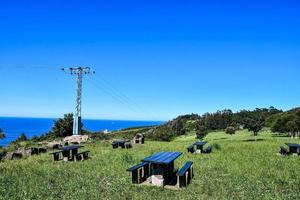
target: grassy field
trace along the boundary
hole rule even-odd
[[[52,157],[48,154],[30,157],[26,159],[0,162],[0,199],[90,199],[165,199],[300,199],[300,157],[293,156],[283,157],[276,155],[280,146],[287,142],[300,142],[299,140],[282,137],[274,137],[271,133],[265,132],[259,135],[256,142],[253,136],[244,130],[232,136],[219,132],[209,134],[206,139],[214,148],[212,154],[206,155],[186,154],[186,147],[196,140],[193,136],[178,137],[174,142],[153,142],[147,141],[144,146],[136,145],[132,149],[126,150],[118,149],[113,151],[109,142],[99,141],[85,145],[85,148],[92,151],[92,159],[82,162],[73,163],[53,162]],[[192,182],[186,189],[175,191],[154,187],[132,185],[130,174],[126,172],[127,168],[139,162],[142,158],[159,151],[181,151],[185,154],[176,161],[176,166],[181,167],[186,161],[190,160],[194,161],[195,177]]]

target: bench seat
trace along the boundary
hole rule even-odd
[[[149,164],[145,162],[138,164],[131,167],[126,170],[129,171],[131,172],[135,170],[145,166]]]
[[[194,153],[195,152],[194,147],[194,145],[190,145],[192,146],[187,147],[187,151],[190,153]]]
[[[282,155],[288,155],[289,153],[289,152],[285,147],[281,146],[280,148],[280,152],[278,152]]]
[[[132,147],[131,143],[126,143],[125,146],[126,149],[132,148]]]
[[[207,154],[212,152],[212,146],[210,145],[202,152]]]
[[[73,155],[73,160],[76,161],[80,161],[81,159],[81,161],[85,160],[89,158],[89,155],[90,151],[83,151],[85,152],[81,152]]]
[[[187,161],[189,162],[186,162],[182,168],[178,171],[176,175],[177,175],[177,187],[182,188],[180,187],[185,187],[189,184],[191,180],[194,176],[193,167],[193,162],[191,161]]]
[[[177,173],[177,176],[182,176],[186,173],[187,169],[188,171],[190,167],[191,167],[193,163],[194,162],[190,161],[186,163],[185,164]]]
[[[116,142],[112,142],[112,144],[111,144],[114,149],[118,148],[119,146],[120,145]]]
[[[60,157],[60,153],[64,152],[62,151],[55,151],[57,152],[53,152],[49,154],[53,155],[53,159],[54,161],[58,161],[61,160]]]
[[[147,180],[147,179],[150,175],[149,168],[150,170],[149,163],[143,162],[142,163],[135,165],[127,169],[127,171],[131,172],[132,176],[132,183],[135,184],[139,184]]]

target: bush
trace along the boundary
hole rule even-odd
[[[196,137],[199,139],[203,139],[208,133],[208,131],[205,126],[201,125],[200,124],[197,128],[196,133]]]
[[[23,142],[28,140],[27,135],[26,137],[25,133],[21,133],[17,140],[15,141],[18,142]]]
[[[231,135],[235,134],[236,131],[234,127],[230,126],[228,127],[227,127],[225,131],[227,133],[225,134],[230,134]]]

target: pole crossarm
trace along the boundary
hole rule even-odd
[[[73,135],[80,135],[81,131],[81,113],[82,95],[82,83],[83,75],[94,74],[95,74],[95,70],[94,72],[90,67],[74,67],[76,68],[71,67],[69,68],[62,68],[62,71],[64,71],[76,76],[77,76],[77,85],[76,94],[77,92],[76,101],[76,106],[74,115],[73,128]]]

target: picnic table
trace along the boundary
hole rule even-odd
[[[72,146],[66,146],[61,148],[62,153],[63,157],[64,158],[62,159],[67,161],[73,158],[73,154],[74,155],[78,154],[78,149],[84,147],[82,146],[74,145]]]
[[[190,153],[211,153],[212,151],[212,147],[213,146],[209,145],[208,146],[205,150],[204,147],[207,143],[206,141],[198,141],[187,147],[187,151]],[[196,151],[195,149],[196,146]]]
[[[131,145],[130,140],[125,140],[125,139],[123,140],[114,140],[112,143],[112,147],[115,148],[121,147],[122,148],[131,148]]]
[[[53,155],[54,161],[64,160],[65,161],[69,161],[73,160],[74,161],[79,160],[83,160],[87,158],[89,153],[89,151],[86,151],[78,153],[78,149],[79,149],[85,146],[74,145],[72,146],[65,146],[61,148],[59,149],[61,150],[51,153]],[[60,154],[62,154],[62,159],[60,159]]]
[[[300,146],[299,144],[293,143],[286,143],[286,144],[289,148],[289,153],[292,154],[297,154],[299,152]]]
[[[203,148],[206,143],[207,145],[207,142],[205,141],[197,141],[199,142],[195,142],[194,144],[196,147],[196,149],[201,151],[202,152],[203,152]]]
[[[132,167],[126,170],[132,172],[132,182],[135,184],[139,184],[145,182],[151,184],[160,186],[171,185],[180,187],[182,186],[186,186],[193,176],[192,166],[192,162],[186,163],[183,168],[178,171],[174,166],[174,161],[183,154],[180,152],[159,152],[143,159],[141,163]],[[182,181],[183,179],[180,177],[184,177],[184,181]],[[184,182],[185,184],[181,184]]]

